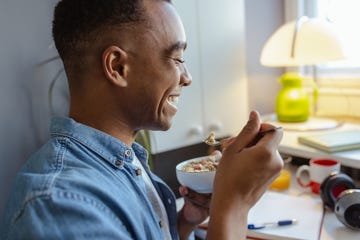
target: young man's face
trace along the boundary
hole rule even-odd
[[[172,120],[177,111],[177,102],[183,86],[188,86],[191,82],[191,77],[186,68],[183,62],[183,56],[186,45],[186,37],[182,23],[173,6],[167,2],[159,1],[144,1],[145,7],[151,27],[146,27],[140,31],[136,41],[135,47],[129,51],[129,62],[130,66],[128,78],[127,100],[129,105],[128,112],[132,122],[137,124],[136,128],[142,128],[156,130],[167,130],[171,125]]]

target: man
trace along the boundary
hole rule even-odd
[[[170,1],[161,0],[63,0],[56,6],[53,27],[53,34],[56,46],[63,61],[69,83],[71,97],[69,118],[53,118],[51,125],[51,138],[27,163],[18,175],[13,193],[6,212],[1,239],[187,239],[196,226],[209,216],[209,196],[196,193],[183,186],[179,191],[186,201],[183,209],[177,214],[173,192],[161,180],[151,173],[147,165],[147,152],[133,140],[140,129],[167,130],[177,110],[176,103],[183,87],[190,85],[192,80],[183,61],[183,54],[186,47],[186,38],[182,23]],[[216,176],[211,202],[208,239],[245,239],[248,210],[253,206],[280,171],[282,162],[276,150],[282,135],[280,131],[269,134],[258,140],[257,135],[260,130],[272,127],[261,123],[257,112],[251,112],[249,121],[239,135],[230,142],[223,154]]]

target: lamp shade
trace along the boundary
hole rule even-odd
[[[280,27],[268,40],[265,44],[262,51],[260,61],[263,66],[277,67],[312,65],[319,64],[337,60],[345,59],[346,55],[340,37],[330,22],[324,20],[313,18],[302,17],[298,20],[287,23]]]

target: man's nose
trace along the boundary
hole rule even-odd
[[[189,86],[192,82],[192,77],[185,64],[181,65],[183,66],[183,70],[182,72],[180,81],[181,85],[185,86]]]

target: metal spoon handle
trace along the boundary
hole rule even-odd
[[[259,132],[257,138],[260,138],[264,136],[265,134],[276,131],[277,130],[282,129],[282,127],[280,126],[272,128],[265,130],[263,130]],[[217,146],[221,145],[224,141],[226,141],[231,138],[230,136],[230,138],[226,138],[221,140],[217,140],[213,143],[206,141],[204,141],[207,145],[212,146]]]

